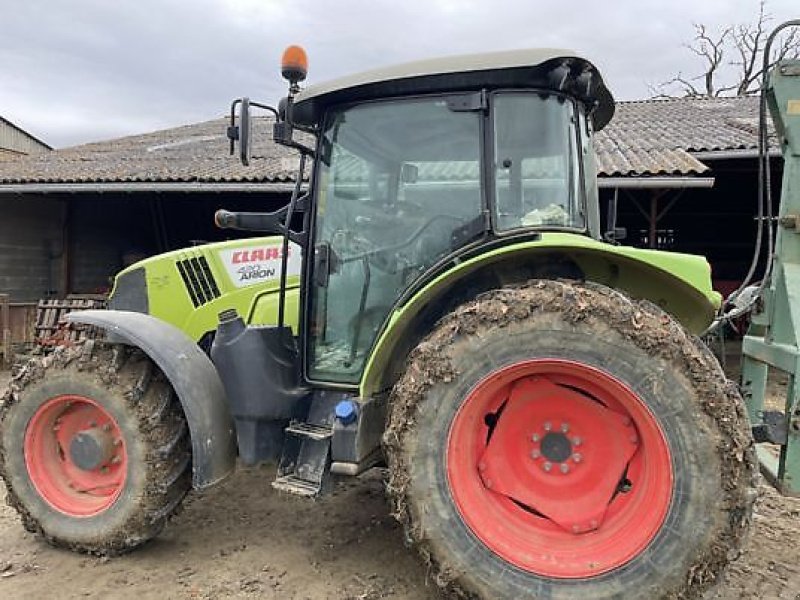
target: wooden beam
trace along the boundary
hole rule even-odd
[[[658,217],[658,202],[659,196],[655,193],[651,196],[650,201],[649,230],[648,246],[652,249],[656,249],[656,236]]]

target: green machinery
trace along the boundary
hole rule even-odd
[[[771,69],[762,100],[762,112],[768,105],[783,156],[783,180],[774,254],[752,314],[752,323],[743,343],[742,390],[757,441],[778,444],[779,454],[766,447],[759,447],[759,457],[764,474],[785,494],[800,495],[800,60],[783,60]],[[767,378],[770,367],[789,374],[789,382],[783,411],[764,409],[767,386]],[[762,152],[762,173],[768,174],[768,152]],[[762,122],[761,147],[766,151],[767,132]],[[766,212],[768,237],[772,236],[771,214]],[[783,24],[776,32],[788,26],[800,26],[800,20]],[[762,194],[769,195],[768,179],[762,186]]]
[[[653,599],[698,596],[714,582],[741,545],[755,501],[756,463],[750,426],[741,397],[696,334],[708,327],[721,304],[704,257],[619,246],[622,232],[601,230],[593,138],[613,117],[614,101],[595,65],[568,50],[542,49],[435,59],[368,72],[300,89],[306,74],[305,53],[291,46],[281,67],[290,91],[276,109],[241,99],[234,102],[229,136],[245,164],[250,162],[252,106],[273,114],[273,142],[298,150],[302,159],[289,205],[274,213],[217,213],[217,225],[269,236],[180,250],[139,262],[117,276],[109,310],[71,313],[70,321],[104,327],[107,338],[32,361],[20,369],[0,405],[0,472],[25,526],[55,544],[100,555],[129,551],[157,535],[189,491],[216,485],[242,464],[275,463],[273,489],[310,498],[326,492],[336,478],[356,476],[377,465],[385,468],[393,511],[439,587],[452,596],[504,600],[527,598]],[[307,163],[314,162],[303,191]]]

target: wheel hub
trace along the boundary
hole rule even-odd
[[[29,421],[24,438],[24,455],[29,477],[40,496],[54,509],[73,517],[85,517],[97,514],[112,506],[124,488],[127,474],[127,452],[119,425],[111,414],[98,402],[88,397],[75,395],[63,395],[49,399],[39,407]]]
[[[638,448],[630,419],[606,408],[583,394],[557,385],[543,377],[529,377],[520,380],[515,384],[481,460],[486,467],[480,472],[484,485],[495,493],[502,494],[549,519],[571,533],[583,533],[597,529],[603,521],[610,502],[630,460]],[[566,434],[571,431],[584,433],[573,437],[580,440],[584,451],[573,458],[573,444]]]
[[[80,469],[86,471],[90,471],[103,466],[112,458],[114,449],[113,440],[110,435],[96,428],[91,428],[79,432],[73,436],[69,448],[71,461]]]
[[[566,434],[560,432],[555,434],[551,432],[545,435],[541,442],[541,454],[549,461],[558,463],[562,463],[572,456],[572,445]]]

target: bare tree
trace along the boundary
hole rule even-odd
[[[673,78],[655,86],[649,86],[654,97],[716,97],[732,95],[743,96],[758,92],[763,69],[763,54],[765,45],[771,29],[770,24],[774,18],[767,11],[766,0],[760,0],[757,18],[753,24],[724,27],[715,33],[711,33],[705,24],[694,24],[695,36],[691,43],[683,45],[704,61],[704,71],[700,75],[687,77],[680,72]],[[783,58],[800,58],[800,36],[796,27],[779,38],[773,47],[770,66]],[[726,60],[732,54],[735,58]]]

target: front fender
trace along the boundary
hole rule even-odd
[[[181,404],[188,424],[192,447],[193,486],[196,490],[206,488],[222,480],[234,470],[237,452],[236,435],[222,383],[212,362],[193,340],[176,327],[149,315],[134,312],[110,310],[89,310],[67,314],[66,319],[71,322],[99,326],[120,342],[139,348],[155,362],[172,384]]]

